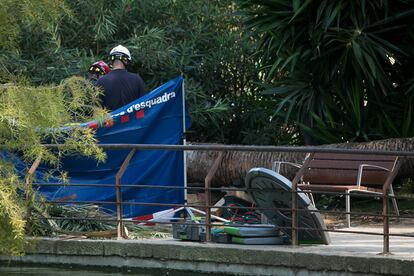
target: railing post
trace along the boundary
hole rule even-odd
[[[380,254],[387,255],[391,254],[390,249],[389,225],[389,202],[388,192],[391,184],[395,178],[400,167],[402,162],[401,163],[401,158],[397,157],[391,172],[388,176],[384,184],[382,192],[383,196],[383,213],[382,211],[383,219],[383,252]]]
[[[121,178],[123,175],[130,161],[134,155],[136,151],[136,149],[132,149],[127,156],[124,161],[117,173],[115,178],[116,182],[115,185],[116,191],[116,195],[117,217],[117,238],[118,240],[122,239],[127,238],[124,228],[123,223],[122,199],[121,184]]]
[[[26,176],[25,182],[26,186],[26,230],[27,234],[31,234],[32,232],[32,227],[31,213],[33,197],[33,187],[32,189],[33,176],[41,161],[42,155],[39,155],[30,168]]]
[[[388,203],[388,193],[385,193],[383,196],[383,213],[382,211],[383,219],[383,250],[382,254],[385,255],[386,255],[390,254],[389,241],[389,228]]]
[[[292,246],[295,246],[299,245],[298,232],[298,215],[297,211],[298,209],[298,194],[297,185],[301,178],[303,177],[305,170],[307,170],[309,164],[312,159],[314,154],[312,152],[306,159],[304,163],[300,169],[299,170],[292,182],[292,208],[291,212],[292,220],[291,226],[292,240]]]
[[[298,207],[297,200],[297,195],[298,197],[297,190],[297,183],[293,183],[292,192],[292,209],[291,213],[292,217],[291,231],[292,235],[292,246],[296,246],[299,244],[298,240],[298,236],[297,223],[298,225],[297,212]]]
[[[206,230],[206,243],[211,242],[211,210],[210,206],[211,202],[211,181],[221,163],[223,157],[225,153],[226,152],[219,152],[219,154],[209,171],[205,179],[206,206],[206,214],[205,218]]]
[[[351,208],[350,193],[348,189],[345,193],[346,207],[346,227],[349,228],[351,227]]]

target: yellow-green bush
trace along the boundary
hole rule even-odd
[[[22,200],[18,197],[16,188],[19,186],[19,179],[13,173],[12,167],[8,164],[6,164],[0,160],[0,254],[17,254],[23,251],[25,242],[24,238],[25,230],[24,209]]]
[[[99,106],[98,102],[100,91],[91,85],[86,79],[74,77],[64,81],[61,85],[31,86],[24,82],[12,81],[0,87],[0,144],[3,150],[18,152],[30,165],[38,156],[42,156],[42,161],[51,164],[59,172],[59,159],[66,154],[75,153],[96,158],[102,162],[105,157],[104,152],[97,146],[93,130],[72,123],[86,121],[92,117],[104,117],[105,113]],[[14,254],[21,253],[24,247],[26,202],[24,202],[24,188],[12,165],[0,161],[0,254]],[[64,147],[52,151],[42,146],[44,142],[51,143],[61,143]],[[65,125],[70,125],[70,127],[61,128]]]

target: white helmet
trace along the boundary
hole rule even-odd
[[[111,60],[117,58],[121,59],[127,57],[125,58],[129,61],[131,61],[131,55],[129,50],[125,47],[121,45],[119,45],[115,47],[110,51],[110,56]]]

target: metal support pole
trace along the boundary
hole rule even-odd
[[[211,242],[211,207],[210,209],[211,201],[211,191],[210,189],[211,185],[211,181],[217,170],[223,158],[225,152],[219,152],[219,154],[209,171],[205,179],[206,204],[206,214],[205,218],[206,228],[206,242]]]
[[[130,161],[134,155],[136,151],[136,149],[132,149],[127,156],[124,161],[117,173],[116,176],[116,182],[115,186],[116,190],[116,195],[117,217],[117,238],[118,240],[122,239],[127,238],[123,224],[122,217],[123,219],[122,202],[121,180],[121,179]]]
[[[383,196],[383,250],[382,254],[385,255],[386,255],[390,254],[389,241],[389,228],[388,203],[388,195],[386,192]]]
[[[380,254],[387,255],[391,254],[390,249],[389,242],[390,244],[389,235],[389,217],[388,192],[393,181],[401,165],[401,158],[397,157],[393,167],[392,170],[391,174],[389,174],[384,184],[382,192],[383,196],[383,213],[382,211],[383,218],[383,252]]]
[[[346,203],[346,227],[349,228],[351,227],[350,219],[351,205],[350,198],[350,194],[349,190],[347,190],[345,195],[346,199],[345,197]]]
[[[184,188],[183,192],[184,194],[184,206],[183,211],[184,209],[183,215],[184,219],[186,219],[188,214],[190,218],[194,218],[193,212],[191,208],[187,207],[188,205],[187,174],[187,160],[186,151],[184,150],[182,151],[183,157],[183,184]],[[184,75],[182,71],[181,74],[182,79],[183,77],[181,89],[182,87],[182,95],[181,99],[182,105],[182,145],[186,147],[186,116],[185,95],[185,90]]]
[[[32,232],[31,221],[31,213],[33,198],[33,190],[32,188],[33,176],[41,161],[42,155],[39,155],[39,156],[33,163],[28,172],[25,180],[26,188],[26,231],[29,236]]]
[[[183,135],[183,146],[186,146],[186,120],[185,95],[185,91],[184,80],[183,78],[182,85],[182,119],[183,129],[182,127]],[[186,165],[187,165],[186,155],[186,151],[183,151],[183,170],[184,192],[184,204],[187,205],[188,196],[187,193],[187,169]],[[182,73],[182,77],[184,77],[183,75]]]
[[[292,246],[296,246],[299,244],[298,239],[298,234],[297,227],[298,223],[297,214],[298,205],[297,201],[297,184],[293,184],[292,191],[292,212],[291,210],[292,218],[292,223],[291,227],[292,237]]]
[[[292,246],[296,246],[299,244],[298,233],[297,226],[298,228],[298,212],[297,214],[298,206],[298,194],[297,185],[299,181],[303,177],[305,170],[307,170],[310,162],[313,158],[314,153],[311,153],[307,158],[302,166],[299,170],[292,182],[292,212],[291,210],[292,216],[292,223],[291,227],[292,237]]]

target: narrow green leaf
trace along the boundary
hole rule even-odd
[[[273,77],[273,74],[274,72],[278,67],[282,61],[283,60],[279,57],[273,64],[270,70],[266,79],[268,80]]]
[[[372,24],[366,26],[366,28],[369,28],[378,27],[378,26],[387,24],[395,20],[401,19],[406,17],[414,15],[414,8],[403,12],[402,12],[398,14],[391,17],[386,17]]]
[[[306,0],[306,1],[294,14],[288,23],[289,25],[305,8],[313,1],[311,0]]]
[[[300,55],[300,53],[298,52],[296,53],[295,53],[287,58],[286,60],[280,68],[280,70],[283,70],[289,63]]]
[[[329,28],[331,24],[336,17],[342,7],[340,2],[339,4],[338,2],[338,4],[334,9],[330,15],[327,19],[324,24],[325,26],[325,31]]]
[[[364,56],[364,57],[367,62],[370,69],[370,73],[371,73],[374,79],[376,79],[378,74],[377,73],[377,67],[378,69],[381,65],[377,63],[376,65],[373,59],[370,55],[371,54],[366,53]]]
[[[366,0],[362,0],[360,6],[361,4],[361,9],[363,17],[366,18]]]
[[[326,6],[327,2],[327,0],[323,0],[319,6],[318,9],[316,19],[316,21],[315,21],[317,25],[320,23],[320,19],[322,15],[325,11]]]
[[[292,0],[292,3],[293,11],[296,12],[300,6],[300,2],[302,1],[298,0]]]
[[[284,94],[290,91],[292,91],[292,88],[289,86],[282,86],[280,87],[275,87],[269,88],[261,92],[261,94],[266,95]]]

